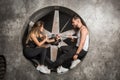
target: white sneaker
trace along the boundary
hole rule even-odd
[[[60,65],[57,69],[57,73],[60,74],[65,73],[70,69],[65,68],[61,66]]]
[[[51,73],[51,70],[47,68],[49,67],[45,66],[44,66],[46,70],[50,73]]]
[[[72,62],[72,63],[70,67],[70,69],[72,69],[78,65],[78,64],[82,61],[78,59],[73,61]]]
[[[49,70],[43,65],[38,65],[36,69],[41,72],[46,74],[50,74],[50,70]]]

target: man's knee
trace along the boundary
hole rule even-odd
[[[62,50],[66,50],[70,49],[70,46],[62,46],[61,48]]]

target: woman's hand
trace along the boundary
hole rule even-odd
[[[46,34],[44,40],[45,41],[47,42],[48,40],[48,36]]]

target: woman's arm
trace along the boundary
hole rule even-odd
[[[48,39],[47,42],[49,43],[57,41],[61,39],[60,36],[61,35],[56,35],[56,37],[52,39]]]
[[[32,33],[31,35],[31,39],[35,42],[36,45],[40,47],[41,46],[47,41],[47,37],[43,40],[40,42],[38,40],[35,35],[35,34]]]
[[[48,39],[46,42],[50,43],[55,42],[55,39]]]

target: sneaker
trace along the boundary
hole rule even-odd
[[[46,74],[50,74],[50,70],[49,70],[43,65],[40,66],[39,64],[36,69],[41,72]]]
[[[60,65],[57,69],[57,73],[60,74],[65,73],[70,69],[65,68],[61,66]]]
[[[47,72],[48,71],[50,74],[51,72],[51,70],[47,68],[49,67],[45,66],[44,66]]]
[[[73,61],[72,62],[72,63],[70,67],[70,69],[72,69],[78,65],[78,64],[82,61],[78,59]]]

